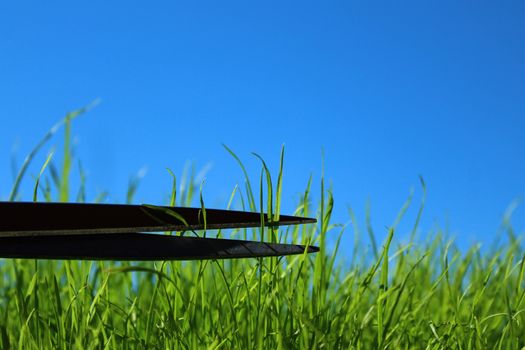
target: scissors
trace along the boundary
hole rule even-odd
[[[265,214],[252,212],[214,209],[141,205],[31,202],[0,202],[0,258],[54,259],[79,260],[132,260],[137,261],[223,259],[277,256],[318,252],[319,247],[228,239],[192,237],[150,233],[151,232],[208,230],[238,228],[273,227],[289,225],[315,223],[316,219],[303,217],[280,215],[277,221]]]

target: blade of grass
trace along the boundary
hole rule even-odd
[[[44,136],[36,145],[26,157],[23,162],[22,166],[17,175],[13,187],[9,196],[9,201],[14,201],[18,194],[20,185],[23,178],[30,164],[38,152],[54,135],[58,131],[62,125],[66,124],[66,122],[70,122],[77,117],[95,107],[99,103],[98,99],[88,105],[75,111],[68,113],[65,118],[56,123]]]
[[[48,165],[54,154],[54,150],[51,150],[46,159],[42,167],[41,168],[36,180],[35,183],[33,194],[33,202],[36,202],[38,197],[38,189],[41,177]]]

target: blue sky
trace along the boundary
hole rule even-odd
[[[220,144],[225,142],[244,160],[255,183],[261,166],[251,152],[260,153],[276,174],[281,144],[286,146],[283,207],[291,211],[311,174],[317,184],[321,171],[321,152],[325,153],[325,173],[334,188],[336,222],[349,222],[347,207],[352,205],[362,225],[366,201],[371,203],[373,224],[380,235],[392,221],[413,186],[416,204],[421,197],[418,175],[423,175],[428,187],[428,200],[422,223],[422,233],[439,224],[464,243],[491,242],[507,206],[525,195],[525,44],[525,2],[366,2],[362,1],[284,2],[109,2],[95,1],[50,3],[19,1],[0,3],[0,173],[0,197],[6,199],[13,181],[10,166],[13,151],[19,163],[46,131],[67,112],[100,98],[101,104],[74,123],[76,155],[88,173],[89,200],[102,190],[110,191],[109,201],[122,203],[129,178],[143,168],[148,168],[136,197],[137,202],[163,203],[171,186],[167,166],[180,176],[186,162],[194,162],[198,170],[207,168],[204,195],[209,206],[224,207],[235,184],[242,183],[242,172]],[[30,173],[36,175],[49,149],[60,142],[59,134],[40,155]],[[513,221],[519,231],[525,226],[523,204],[516,210]],[[31,178],[27,178],[23,190],[24,199],[31,199]],[[406,219],[408,229],[418,209],[414,204]],[[349,230],[347,244],[351,244],[353,233]]]

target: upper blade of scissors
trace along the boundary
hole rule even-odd
[[[178,207],[171,207],[144,205],[56,203],[10,202],[0,202],[0,237],[46,235],[142,232],[199,230],[254,227],[314,223],[316,219],[281,215],[277,222],[269,222],[266,214],[239,211]]]

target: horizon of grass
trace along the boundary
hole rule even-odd
[[[475,245],[462,251],[440,231],[429,233],[423,242],[415,236],[425,203],[423,198],[407,244],[396,241],[396,229],[411,201],[406,201],[383,243],[378,244],[368,216],[366,234],[357,226],[354,213],[348,209],[355,238],[369,236],[372,252],[357,238],[349,263],[337,259],[341,237],[349,231],[349,227],[332,222],[333,194],[325,187],[324,173],[317,185],[310,178],[294,214],[317,217],[318,224],[280,228],[246,229],[219,232],[219,236],[320,246],[320,253],[286,257],[230,260],[132,262],[1,259],[0,268],[0,348],[38,349],[101,348],[262,349],[321,348],[368,349],[373,348],[404,349],[504,349],[525,347],[524,283],[525,259],[521,243],[523,237],[515,233],[507,217],[503,224],[510,241],[483,252]],[[55,150],[49,153],[35,178],[33,200],[55,201],[71,201],[71,122],[83,109],[68,115],[47,133],[25,160],[11,192],[10,200],[19,200],[20,184],[36,154],[63,125],[64,141],[62,164],[58,169],[54,162]],[[233,188],[227,207],[237,202],[244,210],[266,211],[275,219],[279,217],[284,161],[284,147],[281,153],[276,185],[265,161],[259,156],[261,172],[257,185],[261,195],[257,199],[242,160],[225,145],[245,176],[245,184]],[[205,208],[201,187],[194,183],[191,171],[184,174],[181,183],[188,184],[178,191],[176,174],[168,170],[173,182],[168,204],[188,206],[195,202]],[[125,201],[131,204],[140,180],[131,179]],[[80,185],[75,201],[85,201],[85,176],[80,169]],[[325,238],[329,232],[338,236],[334,244],[328,245]],[[311,197],[315,185],[319,191],[319,204],[313,203]]]

